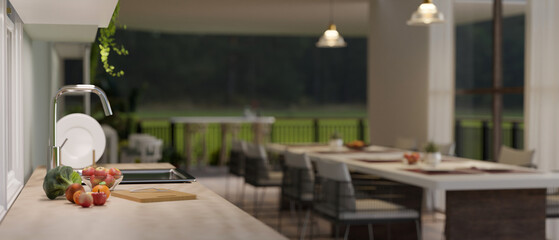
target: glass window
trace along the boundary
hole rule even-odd
[[[457,155],[470,158],[485,159],[491,156],[492,134],[493,96],[498,93],[502,95],[503,103],[502,109],[496,113],[502,113],[502,144],[522,149],[524,97],[523,93],[524,79],[524,43],[525,19],[524,12],[525,6],[513,1],[503,1],[502,43],[503,87],[493,89],[493,32],[492,1],[474,3],[469,1],[460,1],[455,4],[455,13],[456,81],[455,86],[456,90],[455,106]]]

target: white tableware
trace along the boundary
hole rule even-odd
[[[61,150],[61,164],[75,168],[82,168],[92,164],[93,150],[95,150],[95,161],[98,161],[104,152],[106,142],[105,135],[99,123],[93,118],[88,115],[77,113],[64,116],[57,122],[56,145],[59,146],[67,139],[69,139]]]

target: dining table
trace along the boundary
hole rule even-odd
[[[334,147],[318,144],[267,144],[267,151],[281,154],[286,151],[301,153],[306,153],[312,161],[326,160],[345,163],[350,170],[383,178],[402,183],[423,188],[430,191],[438,190],[444,192],[445,225],[444,234],[446,239],[545,239],[546,201],[547,188],[559,188],[559,173],[546,172],[535,169],[492,162],[443,155],[441,163],[436,166],[422,163],[410,164],[403,157],[408,151],[381,146],[369,146],[359,149],[353,149],[345,147]]]

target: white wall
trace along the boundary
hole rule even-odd
[[[27,179],[36,167],[42,165],[46,165],[48,157],[48,150],[50,101],[52,93],[51,88],[52,88],[51,79],[52,78],[51,61],[53,58],[52,44],[43,41],[31,40],[25,33],[23,48],[23,71],[24,103],[25,107],[24,112],[25,155],[25,163],[24,167],[25,173],[25,179]]]

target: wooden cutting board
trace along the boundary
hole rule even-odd
[[[129,191],[127,190],[113,191],[110,196],[114,196],[138,202],[144,203],[153,202],[172,201],[187,200],[191,200],[196,199],[196,195],[188,193],[176,191],[168,189],[160,188],[149,188],[145,189],[141,189]]]

